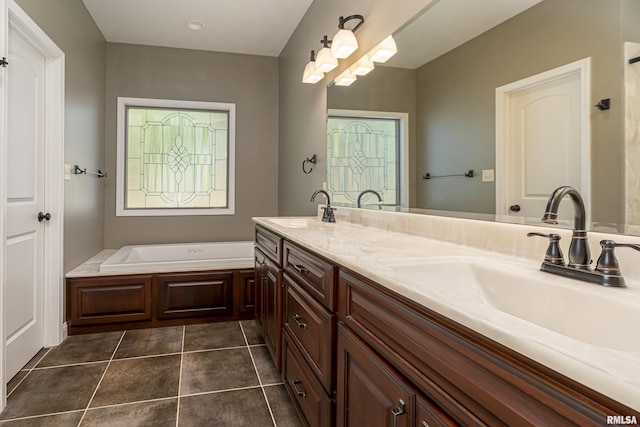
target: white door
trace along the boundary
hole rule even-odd
[[[44,228],[49,220],[38,221],[39,212],[45,213],[45,161],[44,157],[45,81],[45,57],[10,27],[8,36],[9,44],[7,131],[6,244],[5,248],[6,262],[6,276],[4,305],[6,348],[5,381],[9,380],[44,346],[43,296],[44,292],[43,270],[44,256]]]
[[[501,177],[504,191],[502,202],[496,213],[518,217],[539,218],[543,215],[550,193],[558,187],[568,185],[578,189],[588,205],[589,189],[585,178],[588,167],[588,146],[585,142],[588,138],[588,119],[584,114],[583,76],[578,69],[550,77],[542,75],[537,83],[531,84],[537,77],[530,78],[526,87],[507,93],[505,131],[506,141],[503,147],[505,161]],[[570,202],[560,204],[559,220],[573,219],[573,209]]]

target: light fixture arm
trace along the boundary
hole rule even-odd
[[[345,17],[339,16],[339,24],[338,28],[340,29],[344,29],[344,24],[351,20],[357,19],[360,21],[350,30],[355,33],[357,29],[361,27],[364,22],[364,17],[361,15],[352,15]]]

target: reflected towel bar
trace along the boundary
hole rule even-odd
[[[462,176],[466,177],[471,178],[475,175],[474,174],[473,170],[469,170],[463,174],[457,174],[443,175],[433,176],[429,173],[425,173],[422,178],[426,180],[434,178],[447,177],[455,177]]]

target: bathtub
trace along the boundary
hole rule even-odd
[[[208,269],[212,270],[253,268],[254,263],[253,246],[253,241],[241,242],[225,242],[182,244],[172,244],[125,246],[121,248],[100,264],[99,271],[104,272],[140,271],[150,272],[170,270],[175,271],[179,270],[186,271]]]

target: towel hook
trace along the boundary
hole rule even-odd
[[[312,172],[313,168],[313,165],[309,170],[308,172],[305,167],[305,166],[307,163],[316,164],[317,162],[317,158],[316,154],[313,154],[311,158],[307,157],[303,162],[302,165],[302,169],[305,174],[309,174]]]

